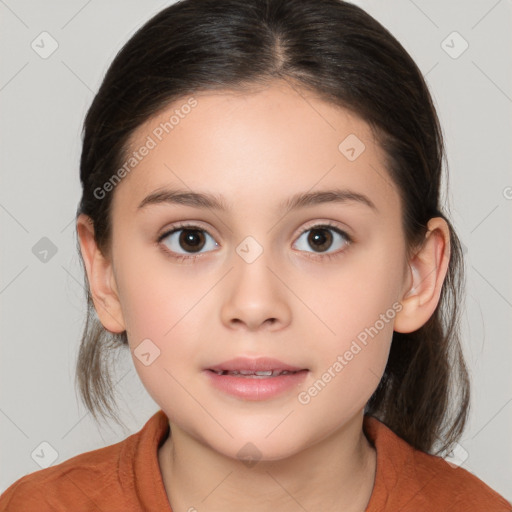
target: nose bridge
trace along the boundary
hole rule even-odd
[[[253,236],[249,235],[242,240],[236,247],[232,260],[234,267],[229,287],[222,306],[222,316],[225,323],[230,324],[242,322],[251,329],[255,328],[268,321],[274,325],[280,325],[287,324],[290,320],[290,312],[286,289],[275,274],[276,270],[272,267],[277,265],[273,257],[273,251],[268,249]]]
[[[269,296],[276,297],[281,294],[277,289],[276,278],[270,270],[274,265],[272,254],[267,241],[260,243],[254,236],[250,235],[242,240],[235,249],[236,254],[233,258],[233,262],[235,266],[235,290],[243,292],[245,301],[254,302],[265,299],[269,300]]]

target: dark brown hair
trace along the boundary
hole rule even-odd
[[[80,172],[83,194],[77,210],[92,218],[97,245],[108,257],[111,231],[110,209],[113,191],[100,199],[95,191],[102,187],[122,165],[130,137],[139,126],[174,101],[199,91],[226,90],[248,91],[253,86],[269,84],[275,80],[285,80],[295,88],[313,92],[330,103],[351,110],[370,125],[387,157],[386,167],[401,196],[403,208],[403,227],[410,254],[424,238],[428,219],[442,216],[450,226],[451,258],[437,309],[424,326],[411,334],[394,333],[388,362],[382,379],[364,411],[378,418],[414,447],[427,452],[448,450],[462,433],[469,409],[469,380],[459,340],[459,310],[464,281],[464,269],[460,241],[440,205],[441,174],[446,160],[442,132],[431,96],[420,70],[403,47],[383,26],[357,6],[338,0],[182,0],[164,9],[142,26],[115,57],[87,114],[84,125]],[[95,312],[84,267],[88,313],[78,356],[76,377],[82,399],[97,420],[97,413],[117,419],[109,362],[120,346],[127,346],[126,332],[113,334],[104,329]]]

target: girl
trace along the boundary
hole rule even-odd
[[[78,241],[88,288],[89,313],[79,355],[76,381],[92,414],[116,417],[107,363],[110,352],[127,345],[141,381],[160,409],[139,432],[117,444],[83,454],[17,480],[0,498],[0,511],[232,511],[504,511],[512,509],[506,500],[469,472],[438,457],[456,447],[468,415],[469,383],[459,341],[457,304],[463,286],[461,245],[439,202],[443,148],[441,129],[428,89],[416,64],[391,34],[359,7],[337,0],[183,0],[163,10],[138,31],[115,58],[86,117],[80,175],[84,192],[77,211]]]

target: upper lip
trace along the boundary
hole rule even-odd
[[[239,357],[216,364],[207,368],[208,370],[219,371],[251,371],[255,372],[264,371],[287,371],[291,372],[300,371],[306,369],[287,364],[277,359],[265,357],[251,358],[243,357]]]

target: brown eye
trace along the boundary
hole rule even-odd
[[[201,231],[199,230],[183,229],[179,237],[179,242],[180,247],[186,251],[197,252],[204,246],[205,242],[205,238]]]
[[[315,228],[310,230],[310,233],[308,237],[308,242],[313,249],[318,252],[322,252],[328,249],[332,243],[333,237],[331,233],[327,229],[323,228]]]
[[[188,226],[186,227],[180,226],[165,233],[159,237],[158,241],[164,244],[169,252],[179,255],[185,255],[194,253],[198,253],[204,249],[208,250],[213,249],[219,245],[208,232],[196,226]]]
[[[328,225],[317,225],[302,232],[296,243],[299,249],[308,252],[322,253],[326,252],[329,255],[333,253],[342,251],[350,244],[351,240],[350,236],[336,227]],[[330,249],[334,249],[328,253],[327,252]],[[308,250],[310,247],[313,251]]]

